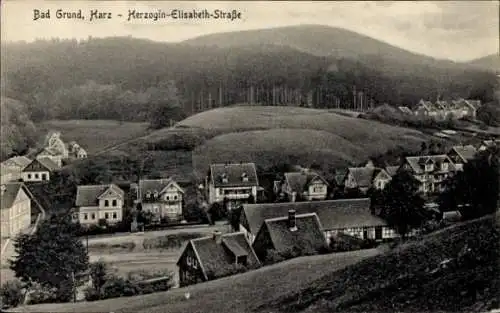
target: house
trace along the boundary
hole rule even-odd
[[[88,157],[86,150],[81,147],[79,147],[76,152],[76,158],[78,159],[82,159],[87,158],[87,155]]]
[[[78,222],[82,225],[87,225],[98,224],[100,220],[104,220],[109,224],[115,224],[123,220],[123,209],[125,205],[125,194],[123,190],[113,183],[108,185],[83,185],[77,187],[77,193],[75,202],[75,206],[72,211],[72,218],[73,222]]]
[[[253,163],[239,163],[237,164],[214,164],[210,165],[209,173],[207,178],[208,194],[209,204],[220,203],[226,202],[228,210],[238,206],[243,203],[252,202],[256,202],[258,189],[260,189],[255,164]]]
[[[181,255],[177,263],[179,270],[179,281],[181,287],[226,276],[234,269],[240,269],[242,271],[260,266],[260,262],[250,244],[243,233],[235,233],[223,234],[216,230],[212,236],[194,239],[190,240]]]
[[[68,145],[69,154],[73,157],[79,159],[87,158],[87,152],[79,145],[75,141],[71,141]]]
[[[170,221],[180,221],[183,217],[183,201],[185,192],[173,179],[146,179],[144,180],[140,180],[137,186],[137,198],[141,204],[143,212],[151,212],[154,218],[153,222]]]
[[[345,174],[343,185],[346,190],[353,189],[359,189],[363,193],[365,193],[371,188],[377,189],[382,191],[392,178],[384,169],[375,167],[369,164],[364,167],[356,167],[348,168],[346,175]]]
[[[453,176],[456,171],[456,169],[453,163],[447,155],[428,155],[426,156],[414,156],[406,157],[399,170],[407,171],[420,183],[419,191],[425,195],[442,192],[446,188],[444,183],[447,178]]]
[[[57,131],[51,131],[47,134],[46,138],[45,145],[46,148],[50,148],[50,150],[54,151],[59,155],[60,155],[62,159],[66,159],[69,157],[69,153],[67,145],[62,141],[61,137],[61,133]]]
[[[22,177],[21,173],[24,168],[32,162],[32,160],[24,156],[17,156],[8,159],[1,163],[1,168],[2,182],[13,181],[20,180]]]
[[[440,118],[441,113],[440,112],[436,106],[430,101],[426,101],[422,99],[421,99],[417,105],[414,111],[415,115],[423,117],[427,117]]]
[[[316,213],[296,214],[295,210],[290,209],[287,216],[265,219],[258,231],[252,246],[258,258],[263,262],[267,259],[270,250],[274,251],[279,254],[295,250],[302,256],[321,253],[321,251],[327,247],[327,242],[318,217]]]
[[[363,198],[359,199],[348,199],[302,202],[248,204],[244,204],[241,212],[238,231],[242,231],[252,244],[263,222],[267,219],[280,218],[288,215],[288,211],[294,209],[297,215],[303,214],[314,213],[317,215],[322,226],[327,242],[338,233],[344,233],[355,236],[362,239],[371,238],[378,240],[388,239],[396,237],[394,230],[389,227],[385,221],[371,213],[371,202],[369,198]]]
[[[19,182],[13,182],[0,185],[1,191],[1,234],[2,238],[12,238],[30,226],[31,222],[31,200],[29,196],[29,193],[23,183]]]
[[[305,169],[299,172],[288,172],[284,174],[284,179],[278,183],[277,193],[285,195],[292,203],[298,200],[312,201],[313,200],[325,200],[327,196],[329,184],[322,176],[315,172]]]
[[[36,155],[36,159],[49,159],[53,161],[58,167],[62,167],[62,162],[63,156],[57,151],[50,147],[46,147],[40,152]]]
[[[457,171],[459,171],[463,170],[463,165],[474,158],[477,152],[477,150],[474,146],[470,145],[466,145],[466,146],[461,145],[459,146],[453,146],[447,154],[450,159],[454,164]]]
[[[22,180],[25,182],[34,182],[49,181],[52,173],[60,168],[59,166],[50,159],[46,158],[41,158],[34,160],[22,170]]]
[[[500,139],[492,139],[490,140],[486,140],[482,141],[477,150],[479,151],[483,151],[490,147],[491,147],[495,146],[500,147]]]

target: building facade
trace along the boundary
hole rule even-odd
[[[440,193],[444,191],[446,186],[445,181],[456,173],[456,168],[447,155],[429,155],[427,156],[418,156],[406,157],[399,170],[403,170],[409,172],[419,183],[419,191],[425,196]]]
[[[19,182],[12,182],[14,183],[1,184],[1,234],[2,238],[13,238],[31,225],[31,200],[29,197],[24,185]]]
[[[140,180],[137,186],[137,198],[141,204],[143,212],[151,212],[153,218],[153,222],[179,221],[183,219],[183,207],[185,191],[176,182],[171,179],[151,179],[149,180]]]
[[[73,222],[78,222],[82,225],[87,226],[94,225],[98,225],[99,223],[114,224],[121,222],[123,218],[123,211],[125,204],[125,194],[123,190],[113,183],[108,185],[85,185],[77,187],[77,193],[75,202],[75,206],[72,211],[72,218]]]
[[[22,170],[22,180],[25,182],[38,182],[49,181],[52,173],[60,168],[59,166],[50,159],[46,158],[41,158],[34,160]]]

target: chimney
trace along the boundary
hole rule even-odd
[[[213,238],[217,244],[220,244],[222,239],[222,233],[220,231],[216,230],[213,233]]]
[[[296,192],[292,192],[291,199],[290,198],[291,202],[295,202],[296,200]]]
[[[288,224],[290,231],[294,231],[297,230],[296,223],[296,211],[292,209],[291,208],[288,212]]]

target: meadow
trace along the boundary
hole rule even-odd
[[[36,125],[39,132],[44,137],[49,130],[61,131],[61,138],[66,142],[75,141],[86,150],[88,154],[94,154],[113,146],[144,135],[148,134],[148,124],[135,122],[122,122],[111,120],[54,120],[43,122]]]

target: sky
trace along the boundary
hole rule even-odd
[[[498,54],[499,46],[499,20],[500,10],[498,1],[437,1],[433,2],[417,1],[330,1],[326,2],[316,1],[304,2],[292,1],[226,1],[222,2],[208,1],[102,1],[90,0],[86,1],[4,0],[1,5],[1,41],[32,41],[38,38],[51,38],[55,37],[85,39],[89,37],[130,36],[168,42],[180,41],[205,34],[304,24],[317,24],[343,28],[360,33],[405,49],[437,58],[458,61],[465,61],[491,54]],[[180,9],[185,11],[206,9],[212,11],[216,9],[241,12],[241,19],[231,20],[174,20],[169,18],[156,21],[146,20],[135,20],[127,21],[129,10],[140,12],[169,12],[173,9]],[[57,8],[68,12],[81,10],[86,20],[70,19],[63,20],[55,17]],[[93,9],[112,13],[113,18],[89,21],[90,13]],[[35,8],[42,11],[51,10],[51,19],[33,20]]]

